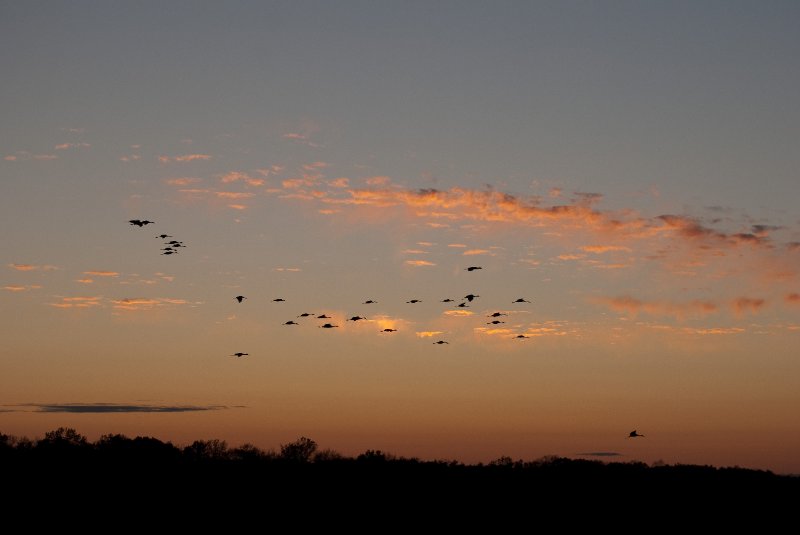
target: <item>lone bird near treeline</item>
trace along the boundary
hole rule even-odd
[[[238,358],[243,356],[247,356],[250,354],[241,352],[237,352],[229,356],[234,356]]]
[[[129,223],[134,226],[143,227],[149,224],[153,224],[154,222],[155,221],[143,220],[136,219],[132,220],[129,220]]]
[[[242,295],[238,295],[234,298],[240,303],[244,302],[242,301],[248,298]]]
[[[629,433],[628,438],[635,438],[640,437],[644,437],[646,436],[638,433],[637,434],[637,430],[634,430]]]

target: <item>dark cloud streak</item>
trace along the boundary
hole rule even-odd
[[[222,410],[230,407],[216,405],[206,406],[184,405],[157,405],[135,404],[97,403],[75,403],[45,404],[33,403],[16,405],[21,409],[5,410],[8,412],[72,413],[79,414],[114,413],[175,413]]]

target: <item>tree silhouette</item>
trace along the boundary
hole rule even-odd
[[[293,442],[287,444],[281,445],[281,450],[280,457],[285,460],[295,462],[306,463],[310,461],[317,448],[317,443],[313,440],[306,437],[301,437]]]

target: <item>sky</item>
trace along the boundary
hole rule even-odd
[[[800,474],[800,214],[797,210],[800,125],[799,5],[795,2],[168,2],[79,2],[0,2],[0,346],[0,433],[37,437],[59,426],[73,427],[93,440],[106,433],[152,436],[182,444],[213,438],[270,449],[304,436],[350,456],[371,448],[419,458],[487,462],[502,456],[529,460],[548,455],[631,461],[733,465]]]

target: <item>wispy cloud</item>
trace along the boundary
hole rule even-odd
[[[789,294],[785,296],[785,301],[788,303],[793,304],[800,305],[800,293],[789,293]]]
[[[71,297],[61,297],[60,301],[53,303],[49,303],[50,306],[65,309],[86,309],[101,306],[101,297],[97,296],[73,296]]]
[[[448,310],[443,312],[443,315],[447,316],[462,317],[467,317],[475,314],[471,311],[463,310],[462,308],[457,310]]]
[[[209,160],[213,157],[208,154],[195,153],[197,154],[186,154],[174,156],[159,156],[158,161],[162,163],[170,163],[174,162],[181,163],[196,161],[204,161]]]
[[[165,298],[125,298],[111,301],[113,308],[118,310],[131,311],[149,310],[159,307],[171,305],[186,305],[193,304],[188,301],[183,299]]]
[[[183,187],[202,182],[202,178],[190,177],[179,177],[175,178],[165,179],[166,184],[173,186],[178,186]]]
[[[108,271],[98,270],[96,271],[84,271],[83,273],[90,276],[109,277],[118,277],[121,273],[114,271]]]
[[[718,304],[708,301],[695,300],[683,303],[678,303],[662,301],[645,301],[629,296],[620,296],[616,297],[603,297],[595,300],[617,312],[623,312],[635,316],[641,313],[657,316],[671,316],[681,320],[688,317],[697,316],[701,317],[718,311]]]
[[[470,249],[465,251],[461,254],[468,256],[481,255],[486,255],[491,254],[491,251],[486,249]]]
[[[432,337],[444,334],[444,331],[419,331],[414,333],[417,337],[424,338]]]
[[[436,264],[432,262],[424,260],[407,260],[406,259],[405,264],[412,266],[418,267],[431,266],[435,266]]]
[[[71,149],[90,148],[92,144],[86,143],[81,142],[79,143],[65,143],[59,144],[54,147],[55,150],[66,150]]]
[[[625,246],[613,245],[594,245],[590,246],[585,246],[581,247],[581,250],[597,254],[600,254],[608,252],[617,251],[631,252],[631,248]]]
[[[766,300],[761,298],[737,297],[731,304],[734,311],[738,314],[744,314],[745,312],[756,313],[760,311],[766,304]]]
[[[39,285],[27,285],[23,286],[15,285],[8,285],[3,287],[2,286],[2,290],[13,292],[21,292],[28,291],[34,289],[38,289],[43,288]]]
[[[60,269],[56,266],[52,265],[42,265],[24,264],[20,264],[12,263],[7,265],[12,269],[19,271],[50,271]]]
[[[206,411],[211,411],[228,409],[230,407],[217,405],[160,405],[138,404],[100,403],[60,403],[52,404],[33,403],[29,404],[13,405],[12,413],[16,410],[29,412],[86,414],[93,413],[172,413]]]

